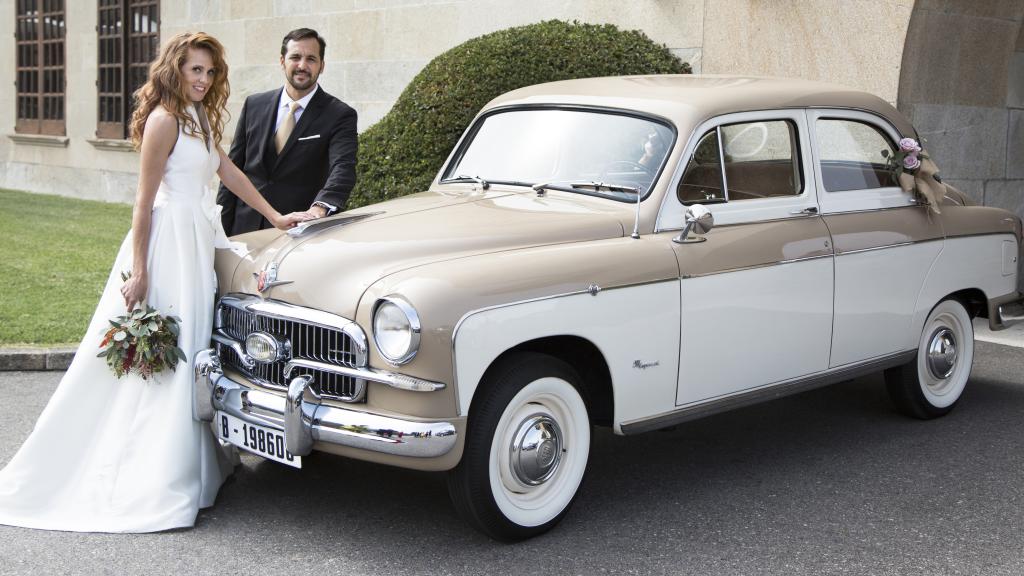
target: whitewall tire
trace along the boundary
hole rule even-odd
[[[953,409],[960,398],[969,378],[973,361],[974,337],[971,318],[964,306],[958,300],[950,299],[941,302],[931,311],[922,331],[915,360],[905,365],[887,370],[885,376],[889,394],[898,410],[910,416],[922,419],[929,419],[944,415]]]
[[[545,532],[559,522],[573,502],[585,475],[589,456],[591,427],[586,404],[579,390],[579,378],[573,369],[558,359],[537,353],[520,353],[505,359],[489,371],[471,408],[463,457],[458,467],[449,474],[449,491],[456,509],[472,525],[497,540],[517,541]]]

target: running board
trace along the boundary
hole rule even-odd
[[[780,398],[863,376],[908,363],[916,357],[916,349],[873,359],[863,363],[841,367],[837,369],[800,378],[692,406],[644,419],[635,420],[621,425],[621,432],[625,435],[639,434],[747,406]]]

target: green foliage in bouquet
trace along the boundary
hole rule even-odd
[[[623,31],[612,25],[597,25],[553,20],[506,29],[472,39],[434,58],[408,85],[387,115],[360,135],[356,184],[347,206],[353,208],[427,189],[449,153],[476,114],[487,102],[508,91],[530,85],[567,79],[638,74],[691,74],[691,66],[680,60],[663,45],[654,42],[640,31]]]
[[[105,358],[108,366],[118,379],[130,373],[136,373],[145,380],[166,369],[175,370],[177,362],[186,360],[184,352],[177,346],[180,320],[173,316],[163,316],[154,308],[148,306],[144,309],[138,307],[127,314],[109,320],[110,327],[105,330],[98,357]]]

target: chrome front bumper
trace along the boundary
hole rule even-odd
[[[457,434],[455,426],[448,422],[429,421],[423,422],[387,417],[323,404],[311,387],[312,377],[304,375],[291,379],[286,398],[232,380],[224,375],[219,358],[213,349],[206,349],[196,355],[194,388],[196,418],[211,422],[218,409],[250,423],[284,430],[288,450],[295,455],[304,456],[310,453],[315,442],[322,442],[393,455],[426,458],[442,456],[455,447]]]

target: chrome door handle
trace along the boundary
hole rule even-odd
[[[795,210],[790,212],[790,214],[797,215],[816,215],[818,212],[818,208],[814,206],[809,207],[799,210]]]

